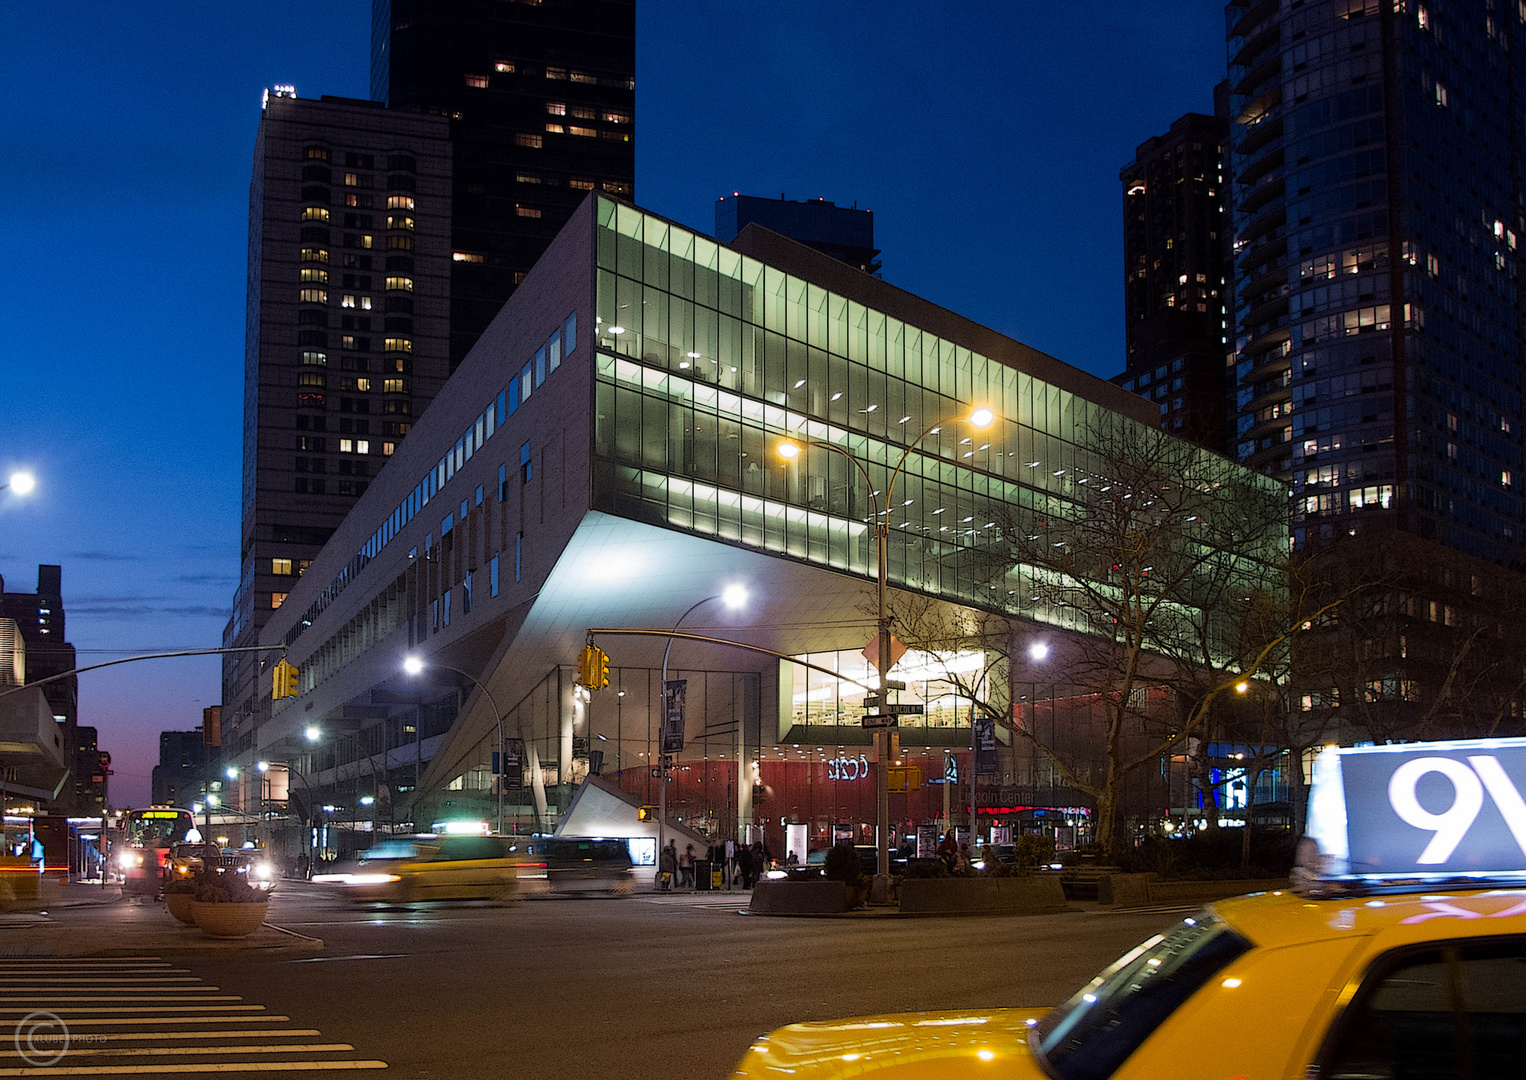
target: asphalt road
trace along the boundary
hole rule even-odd
[[[269,921],[324,939],[329,948],[315,956],[177,957],[174,963],[223,991],[257,1002],[389,1066],[385,1075],[412,1078],[618,1077],[647,1080],[725,1077],[756,1036],[787,1022],[890,1011],[1048,1005],[1060,1001],[1122,952],[1180,916],[1164,912],[1117,914],[1086,912],[1022,918],[812,919],[742,916],[743,894],[527,901],[505,907],[439,904],[390,909],[349,907],[305,885],[280,889]]]

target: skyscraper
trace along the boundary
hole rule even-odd
[[[266,621],[448,376],[450,257],[450,151],[445,118],[387,111],[376,103],[333,98],[305,101],[284,90],[268,98],[260,122],[251,181],[240,583],[224,644],[251,645]],[[268,667],[248,653],[225,656],[223,701],[228,707],[230,740],[246,729],[248,714],[270,700],[258,678]]]
[[[1227,117],[1188,113],[1172,124],[1168,132],[1139,144],[1135,159],[1121,170],[1124,206],[1126,371],[1111,380],[1156,402],[1162,428],[1218,452],[1225,451],[1225,355],[1228,349],[1228,290],[1225,279],[1230,238],[1222,160],[1228,133]],[[1225,87],[1214,95],[1227,108]]]
[[[448,116],[454,156],[452,213],[451,370],[457,365],[589,191],[596,188],[627,199],[634,198],[635,0],[540,0],[507,4],[498,0],[373,0],[371,95],[392,109]]]
[[[15,620],[23,644],[25,659],[25,676],[28,683],[73,670],[77,665],[75,647],[67,641],[60,565],[39,565],[36,593],[7,592],[4,578],[0,576],[0,618]],[[62,734],[64,760],[73,769],[79,742],[78,715],[78,679],[73,675],[47,684],[42,691]],[[58,805],[70,811],[84,793],[77,770],[59,794]]]
[[[1516,564],[1522,556],[1521,372],[1523,356],[1520,238],[1523,234],[1526,74],[1518,59],[1526,43],[1526,8],[1500,2],[1340,0],[1323,3],[1236,0],[1228,5],[1235,295],[1234,449],[1240,461],[1293,482],[1295,540],[1305,543],[1396,528],[1499,564]]]

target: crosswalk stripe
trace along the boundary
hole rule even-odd
[[[66,1059],[56,1065],[43,1067],[0,1068],[0,1076],[72,1075],[145,1075],[257,1072],[336,1071],[379,1070],[389,1068],[385,1061],[281,1061],[129,1065],[69,1067]]]
[[[51,964],[6,965],[0,961],[0,1028],[16,1027],[14,1039],[0,1039],[0,1076],[121,1076],[314,1074],[324,1072],[385,1070],[387,1061],[359,1058],[352,1043],[323,1040],[319,1029],[294,1027],[289,1016],[272,1014],[264,1004],[246,1002],[241,995],[216,993],[220,988],[168,966],[158,957],[150,964],[116,966],[76,962],[66,970]]]
[[[69,1049],[67,1056],[181,1056],[193,1054],[225,1055],[251,1053],[300,1053],[339,1052],[353,1050],[353,1046],[345,1043],[323,1044],[298,1044],[289,1044],[224,1046],[154,1047],[123,1047],[103,1049]],[[20,1057],[20,1051],[0,1049],[0,1057]]]

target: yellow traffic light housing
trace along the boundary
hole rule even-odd
[[[638,820],[643,822],[648,821],[655,820],[658,815],[658,807],[653,805],[643,805],[638,808]]]
[[[586,645],[579,655],[576,682],[591,691],[608,686],[609,658],[603,651],[592,645]]]
[[[279,661],[273,670],[272,679],[272,700],[279,700],[298,696],[298,669],[284,660]]]
[[[595,680],[592,689],[601,689],[609,685],[609,657],[601,650],[595,649],[596,657]]]

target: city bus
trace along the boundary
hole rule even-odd
[[[140,893],[156,895],[161,886],[164,863],[170,849],[177,843],[200,840],[190,810],[171,807],[152,807],[127,811],[122,820],[122,834],[111,857],[120,878],[123,894]]]

